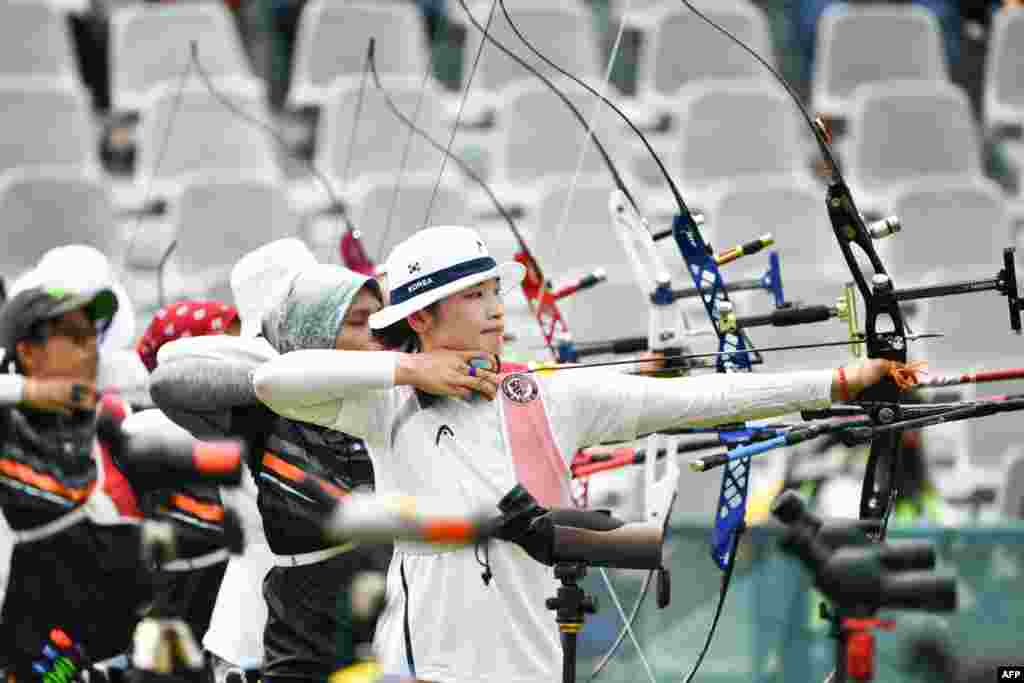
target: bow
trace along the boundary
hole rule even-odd
[[[193,70],[204,87],[217,102],[231,113],[267,135],[283,148],[288,149],[290,145],[280,132],[271,125],[241,108],[215,86],[212,77],[200,61],[197,41],[192,40],[189,46],[189,57],[179,77],[175,93],[174,106],[166,124],[153,168],[148,179],[143,202],[144,207],[151,206],[153,183],[170,143],[172,128],[181,104],[185,88]],[[346,206],[335,193],[330,182],[321,170],[308,160],[302,160],[308,173],[316,179],[330,203],[328,211],[337,214],[343,225],[340,249],[342,258],[347,267],[360,273],[373,274],[374,266],[362,244],[360,233],[349,217]],[[177,246],[176,238],[168,246],[160,260],[158,268],[158,297],[160,305],[165,304],[164,271],[167,261]],[[131,243],[138,237],[144,210],[139,212],[132,234]],[[353,125],[359,124],[357,115]],[[348,174],[348,162],[344,173]],[[363,94],[361,85],[360,102]]]
[[[719,341],[720,354],[716,365],[719,371],[749,371],[753,363],[762,361],[758,353],[750,353],[751,344],[742,330],[728,330],[719,324],[725,309],[731,310],[727,293],[716,263],[702,237],[697,223],[660,158],[637,126],[609,99],[547,58],[522,35],[509,14],[503,0],[498,0],[507,21],[515,34],[530,50],[549,66],[578,84],[613,109],[637,135],[657,165],[672,193],[678,209],[672,233],[687,263]],[[734,551],[742,528],[749,477],[749,459],[734,463],[725,471],[713,535],[713,556],[725,572],[718,607],[705,645],[690,676],[692,678],[706,653],[723,606],[734,564]],[[611,200],[613,219],[619,221],[628,216],[635,219],[619,235],[630,235],[635,243],[645,247],[653,242],[645,222],[641,223],[636,203],[625,188],[611,161],[597,144],[622,196]],[[588,138],[597,142],[592,129],[575,108],[546,78],[541,77],[570,108],[587,131]],[[668,306],[672,303],[671,288],[655,286],[653,299],[656,305]],[[621,632],[612,647],[598,665],[591,678],[599,674],[622,641]],[[624,625],[623,633],[629,631],[648,587],[647,581],[631,615]],[[652,338],[656,328],[669,335],[669,324],[655,325],[652,318]],[[649,349],[664,348],[664,342],[651,338]],[[473,23],[480,28],[463,1],[459,0]],[[647,472],[652,471],[655,458],[650,458],[645,466]],[[501,50],[526,67],[524,62],[506,49]],[[648,492],[651,492],[652,476],[645,473]],[[657,452],[657,441],[648,446],[650,452]],[[628,253],[633,254],[627,239],[623,239]],[[635,212],[635,216],[630,216],[629,208]],[[655,276],[661,278],[660,267]],[[492,37],[491,42],[501,47]]]
[[[519,250],[515,257],[526,269],[526,275],[522,284],[522,290],[532,313],[538,323],[546,345],[555,360],[570,360],[575,357],[571,334],[557,304],[558,300],[577,291],[597,284],[604,279],[603,273],[595,272],[587,275],[570,288],[553,289],[551,283],[545,276],[510,212],[500,201],[486,181],[466,162],[448,148],[444,147],[399,109],[381,81],[375,59],[375,40],[371,38],[368,45],[367,62],[375,87],[381,94],[389,110],[413,132],[417,134],[443,155],[445,159],[451,159],[467,177],[483,190],[509,228],[516,240]]]
[[[864,303],[865,313],[863,341],[867,357],[903,362],[907,360],[908,328],[899,305],[899,301],[963,293],[985,289],[994,290],[1007,297],[1012,328],[1020,334],[1021,303],[1018,297],[1016,277],[1011,249],[1004,251],[1004,269],[982,287],[949,285],[911,290],[896,290],[889,274],[873,245],[873,240],[896,231],[888,219],[881,225],[867,225],[857,207],[837,161],[832,154],[830,134],[820,119],[813,119],[789,84],[768,62],[730,32],[705,15],[687,0],[680,0],[685,7],[747,52],[772,74],[796,104],[801,115],[811,130],[827,169],[826,207],[836,240]],[[898,491],[898,483],[895,478],[901,450],[900,438],[894,431],[879,431],[872,441],[861,496],[859,513],[862,519],[882,519],[878,539],[883,540]],[[900,389],[894,381],[888,379],[865,391],[862,397],[864,401],[897,402]],[[873,272],[869,278],[857,257],[858,252],[866,258]]]

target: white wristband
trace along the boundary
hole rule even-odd
[[[14,405],[22,401],[24,397],[25,385],[25,377],[15,374],[0,374],[0,406]]]

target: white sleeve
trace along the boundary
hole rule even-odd
[[[319,350],[303,350],[284,354],[256,368],[252,375],[254,389],[258,398],[273,411],[288,418],[326,426],[360,438],[366,438],[387,423],[398,355],[391,352]]]
[[[279,355],[275,349],[263,338],[249,338],[226,335],[211,335],[209,336],[181,338],[163,345],[158,352],[157,357],[158,365],[163,365],[181,359],[195,359],[199,358],[213,360],[237,361],[255,364],[260,364]]]
[[[606,442],[634,440],[638,435],[685,426],[703,426],[773,417],[799,411],[826,407],[830,404],[832,370],[775,374],[731,373],[672,379],[645,378],[603,371],[580,370],[559,372],[544,379],[548,411],[563,453],[573,453],[580,447]]]
[[[24,388],[25,380],[23,376],[16,374],[0,374],[0,406],[14,405],[20,402],[24,396]]]

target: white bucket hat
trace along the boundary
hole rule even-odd
[[[233,267],[230,276],[230,286],[241,321],[241,337],[255,337],[260,333],[263,315],[276,300],[276,291],[289,275],[316,263],[316,257],[304,242],[296,238],[284,238],[264,245],[243,256]]]
[[[389,304],[369,318],[370,328],[383,329],[428,306],[452,294],[492,278],[499,278],[503,292],[520,284],[526,272],[524,266],[516,262],[497,263],[489,254],[486,245],[475,230],[458,226],[441,226],[422,229],[395,247],[388,258],[385,268],[389,290]]]

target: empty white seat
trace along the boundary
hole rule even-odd
[[[306,4],[301,15],[296,40],[293,74],[288,101],[294,107],[324,104],[333,81],[339,77],[360,76],[365,68],[368,40],[375,37],[375,62],[379,72],[411,76],[422,78],[427,68],[429,51],[419,13],[411,3],[341,2],[330,0],[319,0]]]
[[[523,82],[509,86],[502,91],[498,108],[500,115],[499,140],[495,157],[495,182],[523,187],[535,184],[542,176],[554,174],[573,176],[579,167],[581,174],[608,177],[605,164],[585,129],[561,100],[541,83]],[[595,134],[614,162],[620,161],[624,137],[611,115],[599,116],[596,122],[589,120],[594,97],[575,84],[564,84],[561,88],[595,130]],[[579,162],[584,154],[582,168]]]
[[[357,180],[361,175],[432,172],[437,174],[444,156],[417,134],[411,132],[409,127],[389,110],[382,94],[370,85],[361,93],[358,78],[335,80],[319,117],[316,163],[321,170],[342,185]],[[450,135],[441,98],[431,87],[423,91],[421,77],[383,77],[383,84],[398,109],[440,144],[446,145]]]
[[[609,280],[627,282],[634,281],[634,271],[613,226],[608,208],[609,196],[615,185],[609,179],[592,176],[581,180],[573,190],[570,176],[551,176],[542,180],[534,217],[536,255],[547,278],[557,281],[564,277],[579,275],[601,267],[605,269]]]
[[[847,161],[847,175],[862,211],[885,210],[889,194],[900,184],[915,181],[926,176],[952,176],[971,177],[981,175],[980,147],[968,100],[960,89],[948,83],[923,81],[890,81],[859,86],[850,127],[851,136]]]
[[[603,341],[626,337],[646,336],[649,324],[649,303],[646,295],[636,283],[608,281],[577,293],[559,305],[576,342]]]
[[[87,172],[98,173],[99,166],[97,138],[90,120],[89,105],[83,92],[50,83],[6,79],[0,82],[0,172],[17,167],[40,166],[75,166]]]
[[[947,70],[939,22],[927,8],[911,4],[896,6],[884,5],[854,6],[838,3],[828,7],[819,20],[816,55],[812,85],[812,107],[815,112],[836,116],[848,116],[852,110],[854,90],[862,84],[890,80],[918,80],[947,81]]]
[[[254,79],[231,15],[222,2],[196,2],[195,3],[147,4],[117,8],[111,20],[110,56],[112,105],[116,110],[137,110],[142,107],[149,91],[154,87],[167,82],[178,82],[189,63],[193,41],[197,45],[199,61],[203,69],[213,77],[230,77],[245,81],[257,95],[263,91]]]
[[[1011,520],[1024,520],[1024,447],[1018,445],[1009,449],[1005,456],[1006,476],[1000,493],[1001,511],[1005,518]]]
[[[771,232],[777,243],[772,249],[779,251],[783,282],[825,279],[835,283],[849,279],[849,272],[839,250],[826,209],[824,190],[808,183],[785,177],[771,179],[749,178],[726,182],[708,209],[709,222],[705,235],[717,252]],[[728,267],[725,274],[730,280],[763,274],[766,268],[764,257],[754,256]],[[830,303],[830,300],[811,302],[806,303]]]
[[[959,277],[984,279],[994,276],[1003,264],[1002,250],[1014,244],[1008,210],[1000,188],[988,180],[977,178],[957,181],[923,181],[900,189],[893,201],[893,213],[902,221],[902,231],[878,245],[884,262],[891,265],[891,269],[906,279],[918,279],[936,267],[956,267]]]
[[[921,322],[913,331],[944,333],[947,337],[912,346],[913,357],[925,359],[934,373],[942,375],[1017,367],[1024,338],[1012,333],[1009,326],[1006,298],[991,290],[944,299],[928,299],[919,303],[922,310]],[[968,437],[968,459],[973,465],[994,466],[1009,446],[1022,441],[1019,415],[1011,412],[968,421],[965,426]],[[987,396],[1018,393],[1020,389],[1012,382],[989,383],[959,387],[964,401]],[[965,279],[973,275],[955,267],[937,270],[922,278],[922,284],[937,284]]]
[[[1001,125],[1024,125],[1024,53],[1020,48],[1024,40],[1024,8],[1003,8],[994,18],[991,38],[989,43],[984,88],[984,114],[986,125],[990,128]]]
[[[174,182],[176,178],[197,172],[221,171],[260,174],[269,179],[277,179],[279,172],[274,156],[273,143],[267,134],[229,109],[200,83],[192,83],[179,93],[177,85],[168,83],[157,87],[142,111],[138,139],[136,178],[144,186],[151,180],[161,183]],[[266,122],[267,112],[262,100],[244,88],[239,90],[232,87],[235,82],[217,81],[215,85],[221,95],[254,118]]]
[[[763,66],[736,44],[714,29],[680,2],[663,4],[663,11],[650,15],[647,43],[638,64],[638,93],[641,97],[671,99],[686,84],[705,79],[746,79],[767,77],[767,73]],[[731,32],[770,63],[775,62],[768,22],[762,10],[747,0],[703,0],[694,3],[705,15]]]
[[[591,18],[579,3],[553,3],[548,0],[505,0],[508,11],[519,31],[543,54],[556,64],[570,73],[594,84],[601,77],[600,54],[597,38],[592,29]],[[518,80],[534,80],[534,76],[489,42],[484,48],[471,86],[493,93]],[[542,62],[513,32],[500,8],[496,6],[488,33],[525,61],[547,75],[557,75],[556,71]],[[467,40],[464,50],[465,76],[467,78],[483,36],[461,12],[453,12],[453,19],[467,24]],[[477,22],[485,27],[492,3],[486,0],[467,3]]]
[[[77,85],[78,78],[65,17],[58,9],[47,3],[24,0],[8,0],[0,4],[0,78],[19,77],[32,77],[52,81],[67,87]]]
[[[4,234],[4,248],[0,260],[0,273],[10,278],[33,267],[45,253],[56,247],[68,244],[80,244],[94,247],[106,254],[111,254],[117,241],[117,228],[109,189],[95,178],[73,167],[10,170],[0,176],[0,221]]]
[[[689,86],[681,92],[678,108],[679,132],[674,135],[669,169],[676,169],[675,179],[687,201],[693,200],[692,208],[703,208],[710,200],[717,184],[745,177],[761,177],[786,176],[797,178],[806,177],[806,172],[800,136],[802,131],[791,100],[775,86],[765,81],[705,81]]]
[[[393,247],[424,227],[435,225],[462,225],[470,221],[471,217],[464,193],[458,186],[447,180],[437,185],[437,173],[423,173],[402,177],[396,190],[397,174],[361,179],[359,189],[354,193],[352,214],[353,222],[362,233],[364,247],[374,263],[383,263]]]
[[[298,236],[298,218],[281,186],[259,175],[247,177],[230,174],[197,174],[186,181],[174,207],[173,217],[177,244],[173,257],[177,263],[179,271],[192,287],[205,291],[222,284],[235,262],[245,254],[265,244],[281,238]]]

